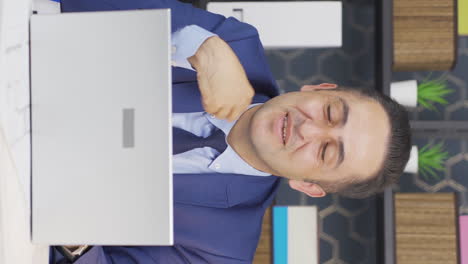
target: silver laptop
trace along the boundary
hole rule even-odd
[[[32,159],[32,239],[34,243],[61,244],[145,245],[173,245],[172,171],[171,78],[170,9],[153,10],[77,13],[32,16],[30,32],[31,49]]]

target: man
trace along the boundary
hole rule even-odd
[[[373,194],[397,179],[408,159],[410,146],[408,118],[401,106],[375,92],[363,92],[340,89],[335,84],[305,85],[299,91],[278,96],[275,82],[268,68],[257,31],[251,26],[233,19],[210,13],[173,0],[67,0],[62,2],[63,12],[118,10],[146,8],[172,8],[172,26],[176,42],[175,53],[187,55],[187,61],[176,59],[173,71],[173,121],[175,129],[187,131],[205,139],[221,130],[228,145],[222,150],[212,147],[198,148],[174,153],[174,219],[175,245],[171,247],[94,247],[78,259],[77,263],[251,263],[259,238],[264,211],[271,203],[281,177],[287,178],[291,187],[313,197],[322,197],[328,192],[339,192],[348,196],[363,197]],[[184,39],[191,34],[192,42],[199,43],[194,52],[188,52]],[[179,141],[175,136],[174,145]]]

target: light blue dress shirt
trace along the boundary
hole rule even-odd
[[[182,153],[173,156],[173,172],[178,174],[207,173],[231,173],[258,176],[270,176],[270,174],[257,170],[244,161],[234,150],[226,140],[227,146],[226,150],[222,154],[210,147],[198,148]],[[198,49],[206,39],[216,35],[196,25],[191,25],[183,28],[172,34],[172,41],[173,49],[172,60],[173,66],[194,70],[191,66],[187,59],[195,54]],[[194,113],[173,113],[172,118],[173,126],[186,130],[198,136],[206,137],[210,135],[215,128],[221,129],[227,136],[237,121],[230,122],[218,119],[211,115],[205,112],[198,112]],[[258,104],[254,104],[248,108],[252,107]]]

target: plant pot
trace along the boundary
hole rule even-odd
[[[416,146],[412,146],[409,160],[404,170],[405,173],[417,173],[418,171],[418,160],[419,162],[418,155],[418,147]]]
[[[395,82],[391,83],[390,90],[390,94],[391,98],[392,98],[400,104],[407,107],[416,107],[417,105],[417,93],[418,85],[416,80],[408,80],[410,81],[405,81]]]

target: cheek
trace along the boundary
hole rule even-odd
[[[320,162],[317,158],[317,149],[316,144],[310,143],[308,143],[308,144],[295,152],[291,154],[291,164],[295,167],[302,170],[312,169],[317,168],[320,166]]]
[[[259,111],[252,119],[249,127],[251,135],[261,136],[268,132],[269,127],[268,116],[263,112]]]
[[[275,117],[271,115],[259,115],[253,120],[249,129],[249,133],[252,138],[253,142],[257,143],[257,147],[260,147],[266,149],[277,147],[280,141],[275,125]]]
[[[319,102],[312,102],[314,103],[309,103],[301,105],[299,105],[299,110],[309,118],[312,118],[312,120],[322,120],[324,116],[323,115],[323,105],[318,103]]]

